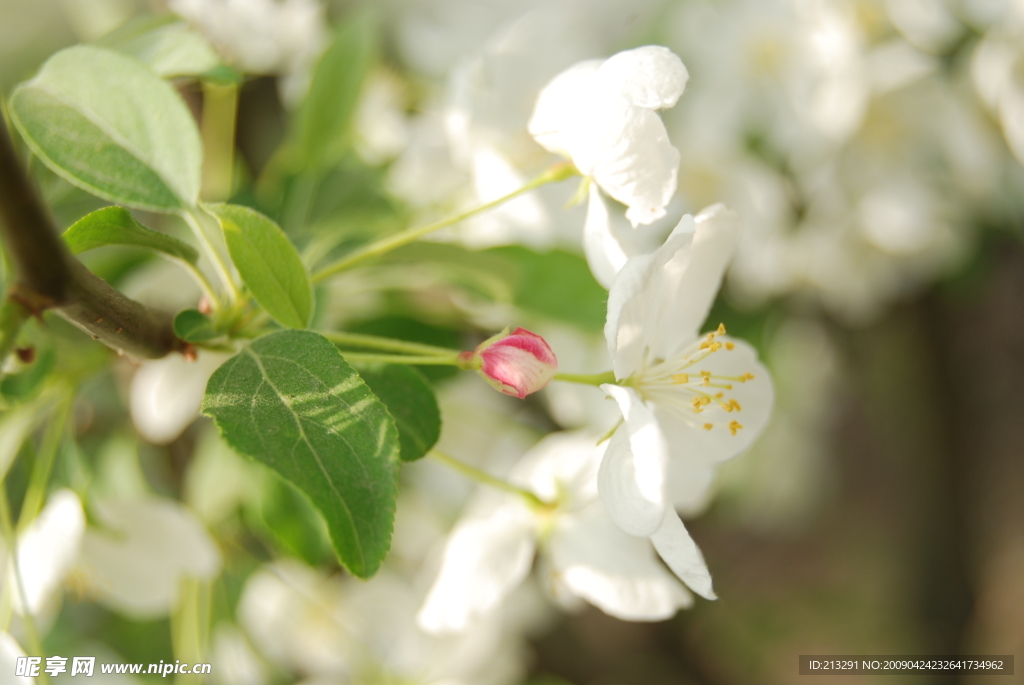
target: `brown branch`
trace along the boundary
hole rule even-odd
[[[86,269],[68,250],[60,237],[58,228],[27,177],[13,147],[6,127],[0,121],[0,235],[18,275],[7,296],[37,315],[48,308],[110,347],[139,357],[158,358],[183,348],[184,344],[173,332],[171,315],[153,310],[125,296]]]

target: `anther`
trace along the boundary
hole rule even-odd
[[[732,420],[728,426],[729,430],[730,430],[731,434],[735,436],[739,430],[744,427],[736,421]]]
[[[726,330],[724,324],[725,323],[720,323],[716,331],[715,331],[717,335],[724,335],[726,334]]]
[[[702,424],[704,429],[709,431],[713,428],[713,424],[709,423]]]
[[[735,344],[731,342],[726,342],[725,345],[726,349],[731,351],[735,348]]]

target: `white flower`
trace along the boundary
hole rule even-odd
[[[130,410],[133,421],[138,431],[147,441],[157,444],[165,444],[174,440],[198,417],[201,403],[210,376],[229,357],[225,354],[203,351],[193,363],[176,353],[157,360],[142,362],[132,379],[130,394]]]
[[[149,618],[165,615],[175,607],[183,578],[210,580],[220,572],[221,556],[216,544],[194,514],[174,501],[152,498],[131,500],[99,500],[95,502],[95,511],[105,530],[88,529],[83,540],[80,569],[86,590],[104,604],[131,617]]]
[[[609,294],[608,318],[605,331],[618,383],[600,386],[620,407],[625,421],[613,436],[599,471],[599,493],[612,519],[629,534],[651,537],[658,551],[681,577],[672,560],[685,532],[672,506],[693,511],[703,505],[716,464],[747,448],[767,423],[773,400],[772,382],[749,345],[725,337],[723,328],[699,338],[698,331],[711,306],[735,243],[735,215],[720,204],[703,210],[696,219],[686,215],[662,247],[650,255],[632,258],[617,276]]]
[[[18,574],[23,592],[15,591],[11,593],[14,609],[20,615],[25,613],[24,596],[29,614],[38,614],[72,569],[79,555],[85,524],[85,517],[79,497],[72,490],[62,489],[53,494],[39,515],[19,538],[17,547]],[[6,566],[5,581],[10,588],[17,588],[19,579],[16,575],[12,558]]]
[[[32,685],[36,682],[35,678],[27,676],[15,676],[18,658],[27,656],[13,636],[4,631],[0,631],[0,672],[5,674],[5,683],[24,685]]]
[[[318,0],[170,0],[169,6],[172,11],[198,26],[224,56],[245,72],[260,74],[286,74],[290,79],[282,84],[282,94],[289,103],[296,102],[305,88],[305,81],[315,60],[327,42],[327,32],[324,20],[324,8]]]
[[[606,60],[588,60],[577,64],[555,77],[540,93],[528,129],[538,143],[550,151],[569,157],[583,175],[591,179],[606,193],[628,207],[626,215],[633,225],[648,224],[665,215],[665,208],[675,191],[680,158],[678,150],[671,145],[664,125],[655,110],[674,107],[685,87],[689,74],[680,59],[668,49],[660,46],[645,46],[619,53]]]
[[[677,609],[692,604],[691,594],[658,563],[648,541],[622,533],[609,519],[597,497],[597,469],[604,447],[595,447],[594,437],[581,433],[559,433],[544,438],[514,468],[509,478],[548,504],[529,503],[524,496],[484,490],[453,530],[445,549],[441,570],[416,619],[423,629],[436,633],[463,631],[477,618],[492,613],[528,574],[538,546],[545,555],[546,578],[555,597],[581,597],[610,614],[628,620],[655,620],[670,617]],[[710,578],[699,552],[686,535],[676,568],[689,567],[684,579],[702,595],[712,597]]]

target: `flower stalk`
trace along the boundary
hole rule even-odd
[[[571,163],[559,163],[518,189],[504,196],[438,221],[423,226],[413,227],[383,238],[355,251],[312,274],[313,283],[318,283],[360,263],[382,255],[413,242],[429,234],[461,222],[475,215],[499,206],[519,196],[549,183],[560,181],[571,177],[579,173]]]

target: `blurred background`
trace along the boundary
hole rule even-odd
[[[678,189],[667,218],[637,238],[655,245],[683,215],[722,200],[740,213],[742,228],[739,248],[709,322],[753,343],[775,376],[777,398],[772,423],[751,451],[724,465],[707,509],[687,515],[687,525],[707,559],[719,597],[659,623],[623,623],[592,607],[555,611],[539,589],[526,587],[490,643],[444,647],[456,675],[423,655],[441,649],[404,633],[437,564],[438,547],[470,489],[431,463],[406,468],[394,551],[384,578],[363,585],[341,579],[313,513],[294,491],[221,448],[207,418],[164,440],[127,420],[134,368],[53,319],[33,333],[49,366],[81,386],[58,455],[54,486],[89,481],[107,493],[148,493],[186,504],[208,532],[223,567],[204,590],[212,682],[229,684],[454,682],[613,685],[793,683],[826,679],[797,675],[798,654],[1011,654],[1024,659],[1024,7],[1020,0],[524,0],[233,1],[0,0],[0,89],[6,95],[59,48],[96,41],[158,64],[177,64],[171,48],[152,37],[153,18],[202,37],[241,80],[233,173],[219,193],[274,215],[308,255],[334,254],[379,234],[505,194],[550,161],[525,131],[537,91],[576,61],[646,44],[664,44],[681,56],[691,75],[687,91],[663,119],[682,158]],[[512,319],[546,336],[568,371],[602,371],[604,297],[581,259],[582,208],[563,209],[574,189],[556,185],[318,291],[322,325],[451,345],[473,345]],[[545,432],[585,424],[595,397],[557,386],[523,405],[444,373],[433,374],[445,416],[445,448],[494,470],[506,467]],[[43,621],[47,653],[104,654],[126,661],[170,660],[179,634],[173,598],[145,608],[111,599],[71,573]],[[351,136],[316,180],[288,166],[289,130],[314,66],[338,26],[373,43],[354,89]],[[193,306],[199,294],[161,262],[110,249],[94,256],[89,266],[133,297],[168,308]],[[33,163],[30,168],[62,226],[103,204]],[[25,497],[35,436],[11,468],[4,485],[13,505]],[[212,95],[185,73],[175,83],[200,118]],[[983,676],[899,676],[906,683],[973,683]],[[346,666],[362,650],[372,651],[393,670]],[[337,602],[346,630],[311,614]],[[845,683],[889,682],[894,676],[843,676]],[[170,220],[150,216],[150,225],[178,231]],[[12,399],[37,390],[7,386]]]

